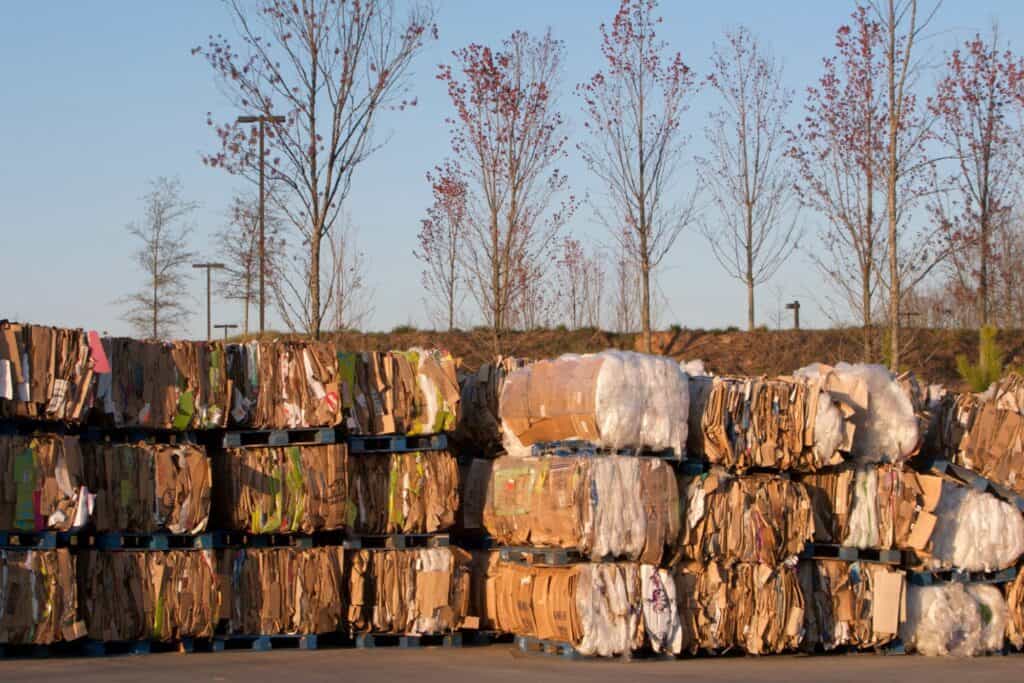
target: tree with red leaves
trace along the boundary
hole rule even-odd
[[[785,155],[787,108],[793,94],[782,86],[782,69],[745,27],[726,33],[726,44],[714,46],[709,84],[720,96],[723,105],[712,114],[707,133],[711,151],[708,157],[697,159],[703,184],[710,189],[716,221],[702,223],[702,230],[720,264],[746,287],[748,330],[755,329],[755,287],[770,279],[796,247],[798,236],[791,168]]]
[[[530,313],[514,317],[535,319],[537,282],[545,276],[558,234],[576,205],[572,196],[562,199],[568,184],[556,163],[565,157],[566,138],[562,116],[557,109],[556,92],[562,67],[564,48],[549,32],[537,39],[517,30],[496,49],[476,43],[452,52],[457,66],[441,65],[438,77],[446,86],[456,114],[447,120],[456,167],[466,184],[468,219],[462,261],[468,276],[469,288],[491,330],[494,354],[501,354],[503,335],[512,323],[514,309]]]
[[[694,214],[694,195],[682,203],[674,203],[670,196],[678,191],[677,178],[686,139],[681,123],[694,89],[695,76],[678,53],[670,54],[666,42],[657,38],[656,0],[623,0],[610,26],[601,25],[604,68],[576,88],[584,103],[589,141],[579,147],[587,164],[604,186],[608,205],[596,208],[599,219],[604,223],[624,256],[633,261],[639,272],[641,301],[640,312],[644,350],[651,352],[651,276]]]
[[[937,85],[936,96],[929,101],[930,108],[939,119],[936,136],[954,162],[955,171],[949,179],[952,201],[935,201],[932,206],[939,221],[949,232],[952,239],[962,245],[951,260],[951,270],[958,290],[975,306],[978,326],[992,323],[992,290],[1003,258],[997,246],[1008,243],[1000,235],[1011,228],[1012,212],[1021,189],[1022,159],[1020,141],[1023,134],[1020,115],[1024,101],[1015,98],[1013,74],[1022,67],[1022,61],[1009,50],[1000,46],[997,26],[988,41],[977,35],[947,56],[944,75]]]
[[[221,35],[210,37],[206,45],[192,50],[207,59],[231,104],[241,113],[264,116],[285,115],[285,123],[268,123],[265,157],[268,176],[279,187],[273,196],[280,210],[297,231],[307,252],[293,259],[307,265],[302,269],[303,287],[301,327],[317,338],[332,302],[321,291],[329,288],[322,280],[321,258],[324,238],[330,242],[356,168],[379,147],[372,135],[380,111],[415,105],[409,94],[410,65],[428,37],[437,37],[430,7],[414,5],[403,18],[396,16],[393,0],[231,0],[228,4],[238,31],[237,42]],[[218,135],[219,149],[203,157],[205,163],[254,180],[261,162],[256,127],[229,121],[216,123],[210,114],[207,119]]]
[[[426,302],[428,310],[434,310],[435,317],[446,322],[448,331],[454,330],[456,325],[456,314],[460,300],[459,285],[462,280],[460,262],[467,224],[467,187],[456,165],[449,161],[426,175],[431,186],[434,201],[427,211],[427,217],[421,221],[421,227],[418,237],[419,249],[413,253],[424,265],[422,280],[425,290],[432,296],[432,300]]]

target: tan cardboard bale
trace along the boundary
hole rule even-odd
[[[2,321],[0,325],[0,418],[25,418],[76,423],[84,418],[93,396],[94,363],[86,334],[83,330],[19,324]]]
[[[1013,410],[1000,409],[996,400],[983,403],[969,431],[961,442],[961,450],[957,458],[958,462],[998,484],[1005,486],[1020,495],[1024,495],[1024,416]]]
[[[209,519],[211,498],[211,466],[204,447],[188,443],[171,445],[140,442],[132,444],[116,444],[100,442],[82,443],[85,477],[89,489],[95,493],[93,523],[96,531],[167,532],[179,534],[195,534],[205,531]]]
[[[1008,611],[1007,624],[1007,638],[1012,645],[1019,649],[1024,648],[1024,573],[1019,572],[1014,581],[1006,586],[1006,599]]]
[[[75,640],[85,635],[85,625],[79,620],[78,591],[76,580],[76,558],[66,549],[40,550],[22,550],[0,549],[0,644],[28,644],[45,645],[58,642]]]
[[[861,563],[853,564],[836,560],[803,560],[799,567],[799,575],[806,602],[804,626],[806,631],[803,648],[810,651],[820,648],[826,651],[841,647],[872,648],[890,644],[897,636],[902,602],[905,598],[906,588],[904,571],[883,564]]]
[[[416,451],[403,453],[355,455],[349,459],[349,495],[354,507],[353,529],[359,533],[375,534],[388,533],[432,533],[448,529],[454,525],[459,507],[459,470],[455,459],[448,451]]]
[[[93,497],[85,480],[82,454],[78,437],[39,434],[34,436],[0,435],[0,529],[27,531],[57,530],[64,531],[83,526],[89,519],[92,509]]]
[[[204,638],[213,636],[220,611],[220,593],[214,552],[207,550],[169,551],[129,551],[107,552],[90,550],[78,554],[78,574],[80,602],[90,638],[103,641],[149,640],[172,641],[184,638]]]
[[[452,438],[458,453],[472,457],[494,457],[502,450],[499,399],[505,376],[510,372],[528,364],[524,359],[504,358],[496,363],[484,363],[477,371],[461,373],[459,377],[460,399],[458,420]]]
[[[343,547],[235,549],[218,551],[218,567],[222,600],[221,617],[228,620],[228,633],[248,635],[307,634],[329,633],[342,630],[344,623],[343,597],[344,593],[345,553]]]

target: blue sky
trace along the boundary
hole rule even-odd
[[[90,2],[0,3],[0,107],[0,268],[6,284],[0,289],[0,317],[128,333],[115,300],[140,283],[125,225],[139,215],[148,180],[161,175],[180,177],[186,195],[202,204],[196,216],[195,249],[209,253],[209,238],[221,225],[232,191],[247,188],[243,181],[203,166],[199,154],[213,143],[204,112],[226,110],[205,63],[189,51],[211,33],[231,31],[226,9],[213,0],[178,0],[168,3],[106,0]],[[384,115],[378,132],[390,142],[357,172],[348,206],[370,266],[374,311],[368,328],[385,330],[401,323],[429,324],[420,307],[419,265],[412,255],[418,224],[430,197],[423,175],[448,152],[444,118],[450,111],[443,85],[434,79],[435,68],[455,49],[470,42],[497,43],[515,28],[539,33],[549,26],[566,43],[567,57],[561,102],[574,135],[582,130],[582,119],[572,87],[599,67],[599,24],[614,14],[615,0],[521,0],[517,2],[442,0],[438,3],[440,36],[415,63],[417,109]],[[848,17],[852,4],[843,0],[716,0],[665,0],[662,34],[699,74],[706,73],[712,42],[737,23],[749,26],[785,64],[787,85],[799,91],[819,76],[821,57],[831,52],[834,29]],[[697,229],[683,235],[665,261],[659,281],[667,302],[658,322],[695,327],[742,325],[746,318],[743,286],[721,270]],[[927,48],[937,55],[998,18],[1002,35],[1021,49],[1024,5],[1020,0],[945,0]],[[802,298],[805,324],[827,324],[815,301],[822,288],[805,255],[798,252],[760,293],[759,322],[768,322],[778,306],[777,285],[783,299]],[[692,131],[691,155],[702,153],[705,114],[716,105],[711,92],[696,97],[687,124]],[[564,166],[576,195],[597,188],[574,153]],[[569,228],[583,240],[604,241],[604,234],[584,207]],[[194,317],[181,336],[200,338],[205,330],[201,278],[196,275]],[[240,306],[215,299],[214,322],[241,322]],[[814,249],[818,218],[805,214],[805,249]],[[680,181],[687,187],[694,181],[690,167]]]

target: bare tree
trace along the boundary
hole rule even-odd
[[[606,67],[576,89],[584,103],[589,140],[580,147],[584,160],[605,188],[606,206],[596,208],[599,217],[639,269],[640,311],[644,350],[651,351],[651,276],[694,214],[695,194],[682,202],[673,203],[671,194],[678,191],[677,176],[686,139],[680,124],[694,86],[694,76],[679,54],[669,54],[667,43],[657,38],[656,0],[622,0],[610,27],[601,24],[602,50]]]
[[[432,312],[434,318],[444,321],[449,331],[455,330],[456,315],[462,296],[458,286],[463,278],[460,260],[467,227],[467,186],[456,165],[449,162],[426,175],[432,189],[433,203],[427,210],[427,218],[423,219],[418,237],[419,247],[413,254],[424,264],[422,283],[429,296],[425,302],[428,312]]]
[[[600,253],[596,250],[589,253],[578,239],[565,237],[556,264],[558,291],[562,303],[561,310],[571,329],[578,329],[585,326],[599,328],[601,323],[604,269]]]
[[[226,266],[221,279],[222,295],[227,299],[239,301],[243,307],[243,332],[248,336],[250,309],[259,304],[257,300],[260,264],[259,245],[259,206],[257,198],[240,194],[233,197],[227,213],[227,225],[215,234],[215,238],[221,258]],[[265,211],[265,280],[273,282],[277,279],[278,259],[285,246],[281,235],[284,223],[271,202]]]
[[[321,288],[321,264],[324,239],[329,242],[355,171],[379,146],[372,137],[379,112],[416,104],[409,94],[411,62],[429,36],[436,36],[432,8],[415,4],[404,17],[396,17],[393,0],[229,0],[228,5],[237,28],[239,45],[223,36],[211,36],[206,46],[193,49],[208,61],[229,101],[239,110],[264,116],[284,114],[286,122],[269,124],[265,158],[270,179],[281,186],[274,196],[282,212],[296,229],[308,254],[300,257],[307,280],[299,298],[310,310],[301,316],[306,332],[317,338],[330,306]],[[256,128],[229,121],[216,125],[208,114],[220,141],[219,150],[204,157],[205,163],[254,180],[261,162]],[[279,286],[276,291],[290,296],[293,286]]]
[[[502,353],[502,337],[516,316],[518,325],[529,327],[541,317],[539,299],[545,298],[537,283],[545,276],[559,232],[576,206],[572,196],[560,202],[568,181],[555,164],[565,157],[566,138],[555,95],[561,72],[564,46],[549,33],[536,39],[517,30],[497,50],[475,43],[452,53],[459,67],[442,66],[438,77],[446,83],[456,115],[448,120],[456,166],[467,185],[469,223],[462,260],[470,290],[492,332],[493,353]]]
[[[709,83],[720,95],[724,105],[712,114],[707,134],[712,153],[706,158],[698,159],[701,178],[710,192],[716,209],[714,222],[702,221],[702,230],[719,262],[728,273],[746,285],[748,330],[755,329],[755,287],[771,278],[797,246],[798,232],[791,170],[786,157],[786,113],[793,93],[782,86],[782,69],[745,27],[726,34],[726,45],[714,45]]]
[[[183,198],[180,180],[161,177],[151,182],[151,191],[144,196],[144,218],[127,226],[128,233],[139,239],[141,244],[134,254],[136,262],[146,276],[142,289],[118,301],[127,307],[123,317],[140,335],[156,339],[169,337],[189,319],[192,310],[188,303],[186,267],[195,259],[195,253],[189,250],[188,243],[192,228],[186,220],[199,205]]]

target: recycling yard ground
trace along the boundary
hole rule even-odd
[[[78,683],[131,681],[189,683],[207,681],[318,681],[372,683],[418,682],[473,683],[504,681],[519,683],[629,682],[641,680],[664,681],[752,681],[768,683],[832,682],[881,683],[974,683],[1019,681],[1024,675],[1024,656],[1017,655],[967,659],[863,654],[827,656],[720,657],[670,661],[645,661],[625,662],[614,660],[572,662],[538,655],[521,655],[508,644],[482,648],[402,650],[398,649],[247,652],[228,652],[213,654],[164,654],[87,659],[14,660],[0,661],[0,681],[42,681],[63,680]]]

